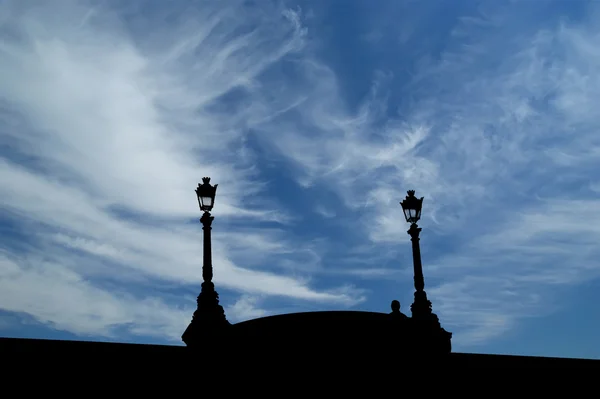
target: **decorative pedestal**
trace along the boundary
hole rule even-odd
[[[197,309],[194,313],[191,322],[181,337],[183,341],[188,347],[198,347],[205,342],[207,337],[221,336],[225,334],[231,325],[227,320],[225,314],[223,307],[219,304],[218,293],[215,291],[213,282],[206,282],[202,284],[202,289],[197,301]]]
[[[436,320],[425,320],[411,319],[410,334],[410,340],[414,352],[419,355],[436,354],[446,354],[450,353],[452,349],[451,342],[452,333],[449,332],[442,328],[437,320],[437,316],[434,315]]]

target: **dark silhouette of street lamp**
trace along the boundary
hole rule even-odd
[[[417,223],[420,219],[421,214],[422,204],[424,197],[419,198],[415,197],[415,190],[409,190],[405,199],[401,203],[406,220],[411,225],[407,232],[411,237],[413,258],[414,274],[414,284],[415,288],[414,301],[411,307],[412,316],[416,319],[430,319],[434,316],[432,313],[432,303],[427,299],[427,295],[424,289],[424,279],[422,267],[419,240],[419,235],[422,229],[418,227]]]
[[[214,332],[220,330],[223,326],[231,324],[226,319],[223,307],[219,303],[219,297],[212,281],[213,275],[211,241],[211,226],[214,218],[210,213],[214,205],[217,185],[211,186],[209,177],[202,177],[203,184],[199,184],[195,191],[197,196],[200,210],[204,212],[200,220],[203,226],[203,261],[202,272],[203,282],[201,286],[201,291],[197,299],[197,308],[193,316],[192,321],[182,336],[182,340],[189,346],[197,346],[202,339],[198,339],[199,334]]]
[[[211,238],[212,222],[214,218],[210,213],[213,207],[218,184],[211,186],[209,177],[202,178],[203,184],[199,184],[195,191],[196,193],[200,209],[203,213],[203,214],[200,220],[203,226],[204,236],[203,243],[203,262],[202,273],[204,282],[203,286],[207,283],[212,284],[213,271],[212,268],[212,259]]]

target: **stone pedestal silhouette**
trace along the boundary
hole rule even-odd
[[[194,348],[201,347],[206,342],[206,338],[213,337],[221,337],[226,334],[230,326],[229,322],[226,318],[223,307],[219,303],[219,297],[212,282],[203,282],[202,289],[197,301],[197,308],[193,315],[192,320],[182,336],[183,342],[189,347]]]

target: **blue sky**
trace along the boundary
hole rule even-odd
[[[594,111],[600,92],[600,3],[589,1],[269,1],[54,1],[8,1],[0,3],[0,237],[0,336],[36,337],[176,344],[190,320],[201,281],[202,234],[194,188],[204,175],[219,184],[213,222],[213,260],[216,285],[230,322],[286,312],[345,309],[388,312],[392,298],[400,300],[406,312],[412,300],[412,262],[409,238],[399,202],[410,188],[425,197],[421,237],[426,290],[444,327],[452,332],[455,351],[600,358],[600,245],[600,178],[600,122]]]

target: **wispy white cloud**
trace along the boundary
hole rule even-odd
[[[554,284],[570,284],[597,277],[594,245],[600,238],[590,222],[595,220],[596,195],[585,188],[594,188],[598,146],[598,123],[594,115],[593,99],[600,94],[598,41],[600,26],[591,17],[579,25],[555,19],[523,26],[510,20],[522,4],[516,3],[486,7],[477,17],[463,18],[454,31],[454,38],[437,61],[420,62],[410,89],[419,100],[408,103],[390,118],[382,109],[381,75],[376,78],[371,94],[356,113],[349,110],[341,96],[336,75],[330,68],[316,63],[305,64],[306,75],[316,86],[309,100],[295,109],[303,123],[270,140],[298,167],[297,179],[303,185],[320,184],[336,192],[347,207],[361,212],[361,225],[373,241],[382,244],[408,240],[398,203],[405,189],[414,188],[426,198],[423,224],[445,248],[432,254],[425,253],[426,275],[445,282],[429,290],[444,320],[457,331],[457,343],[465,345],[488,340],[512,328],[519,318],[543,313],[552,295],[547,286]],[[597,12],[592,4],[591,16]]]
[[[113,338],[117,338],[114,328],[131,324],[135,332],[143,332],[144,335],[175,340],[181,335],[182,322],[193,309],[178,309],[155,297],[137,299],[125,291],[107,290],[95,286],[75,271],[59,263],[45,261],[43,257],[20,257],[18,263],[2,255],[0,286],[2,290],[1,302],[4,310],[28,313],[36,318],[39,322],[46,323],[60,330],[66,330],[77,334],[97,336],[102,335]]]
[[[214,261],[217,286],[248,294],[278,296],[347,306],[363,300],[358,289],[311,288],[310,279],[283,272],[261,271],[261,264],[277,264],[282,257],[289,262],[307,250],[282,238],[280,230],[253,228],[251,222],[290,222],[289,210],[269,208],[270,201],[260,201],[266,186],[260,179],[245,140],[246,128],[254,120],[265,120],[280,110],[254,94],[261,74],[283,58],[302,49],[305,34],[296,12],[266,2],[258,8],[240,9],[241,5],[230,1],[225,8],[206,3],[201,8],[183,9],[155,17],[150,13],[131,25],[123,19],[123,13],[135,13],[135,4],[118,11],[82,1],[68,1],[50,5],[42,2],[25,5],[10,1],[1,5],[3,41],[0,46],[1,142],[4,147],[0,169],[3,218],[18,223],[17,229],[31,231],[29,253],[20,253],[10,246],[4,249],[0,302],[5,310],[27,313],[57,328],[83,334],[111,335],[114,327],[124,327],[134,334],[178,337],[191,317],[193,298],[183,298],[167,303],[142,283],[147,278],[199,287],[201,250],[200,227],[186,227],[182,222],[195,216],[193,189],[201,177],[207,175],[220,184],[216,216],[222,220],[244,221],[248,227],[215,233]],[[142,297],[126,293],[136,281],[148,295]],[[237,315],[248,314],[248,301],[232,306]],[[229,259],[236,256],[248,261],[252,269]],[[98,281],[111,280],[112,288],[103,287]]]
[[[198,289],[201,250],[200,226],[185,223],[194,216],[192,189],[205,174],[220,184],[214,229],[214,259],[216,284],[241,295],[225,306],[233,321],[278,312],[267,298],[289,298],[331,306],[352,306],[365,300],[368,292],[345,281],[411,278],[409,239],[399,203],[408,188],[425,197],[422,245],[427,288],[437,312],[460,346],[486,342],[516,327],[520,319],[557,309],[554,287],[567,287],[598,276],[595,245],[600,236],[592,221],[597,219],[599,127],[592,101],[600,95],[600,25],[596,24],[597,6],[591,3],[586,20],[525,19],[527,2],[491,2],[451,27],[442,51],[421,52],[399,71],[385,65],[371,76],[371,89],[358,106],[347,98],[349,84],[337,66],[319,55],[318,36],[304,29],[301,10],[266,1],[247,9],[241,1],[140,13],[138,2],[120,6],[121,10],[76,1],[32,7],[9,1],[0,6],[2,33],[8,38],[0,44],[0,144],[3,148],[0,172],[3,217],[17,222],[17,231],[35,231],[25,251],[6,246],[0,272],[2,288],[24,283],[24,290],[0,289],[0,303],[4,309],[28,313],[59,328],[80,333],[111,334],[113,325],[128,326],[130,332],[178,337],[189,319],[194,296],[167,301],[160,293],[125,295],[130,284],[147,293],[149,279]],[[295,180],[307,194],[319,199],[310,210],[276,191],[260,164],[277,158],[277,178]],[[327,241],[293,227],[313,223],[311,211],[327,220],[310,228],[336,231]],[[421,32],[413,25],[404,32],[393,31],[398,52],[405,51]],[[109,289],[100,283],[107,279],[117,286]],[[410,81],[399,83],[403,73],[411,76]]]
[[[260,302],[260,298],[253,296],[244,295],[238,299],[235,303],[226,309],[226,313],[228,318],[233,322],[237,322],[256,318],[263,317],[268,315],[267,311],[258,307]]]

